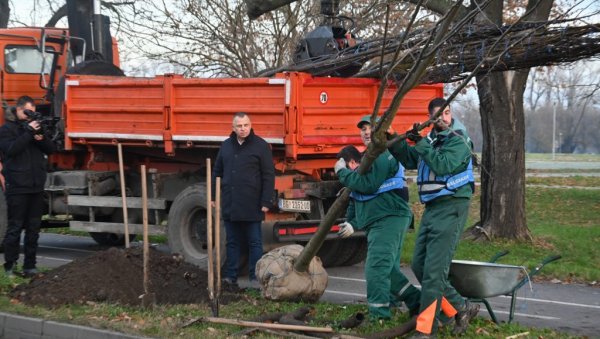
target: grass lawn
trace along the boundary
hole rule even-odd
[[[596,282],[600,280],[600,190],[533,187],[527,187],[526,214],[528,227],[534,238],[533,244],[502,240],[495,240],[491,242],[476,242],[464,240],[459,244],[455,259],[486,261],[500,250],[509,250],[510,254],[499,260],[500,263],[523,265],[531,269],[545,257],[554,254],[560,254],[563,258],[544,267],[537,276],[547,279],[555,278],[567,282]],[[592,187],[600,187],[600,178],[590,177],[552,178],[543,178],[545,185],[562,185]],[[402,262],[408,265],[412,259],[414,245],[415,233],[408,233],[403,249]],[[472,200],[467,228],[480,220],[479,209],[479,189]],[[418,203],[412,203],[418,223],[423,207]],[[540,184],[537,178],[528,178],[526,182]],[[410,197],[417,197],[413,184]]]

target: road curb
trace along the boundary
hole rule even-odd
[[[150,339],[150,337],[143,337],[131,335],[113,331],[97,329],[90,327],[70,324],[36,318],[17,315],[8,313],[0,312],[0,338],[12,339],[13,338],[24,338],[31,339],[35,338],[54,339]]]

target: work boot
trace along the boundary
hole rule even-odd
[[[5,269],[4,272],[5,276],[10,279],[13,279],[15,276],[14,272],[12,268],[8,268],[10,269]]]
[[[417,331],[411,335],[408,339],[426,339],[435,338],[435,335],[433,334],[429,335],[429,334],[422,333]]]
[[[473,318],[478,314],[480,306],[479,304],[475,304],[465,300],[465,307],[455,315],[455,324],[454,328],[452,332],[453,335],[461,335],[465,333],[472,318]]]
[[[8,262],[4,264],[4,272],[6,277],[11,279],[15,277],[15,274],[14,269],[15,265],[13,264],[14,263]]]
[[[221,280],[221,284],[224,291],[229,292],[235,293],[239,291],[239,286],[237,282],[232,280],[231,278],[224,278]]]
[[[24,277],[25,277],[29,278],[34,276],[38,274],[39,272],[35,267],[33,268],[23,269],[23,273]]]
[[[248,288],[253,289],[260,290],[261,288],[260,284],[257,279],[250,279],[249,282]]]

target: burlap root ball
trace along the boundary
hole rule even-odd
[[[328,281],[328,276],[319,258],[313,256],[307,272],[296,272],[293,268],[295,259],[299,256],[304,247],[300,245],[287,245],[273,250],[266,254],[257,262],[256,269],[256,275],[261,285],[261,290],[264,297],[270,300],[317,302],[326,289]]]

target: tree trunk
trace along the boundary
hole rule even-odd
[[[526,224],[525,205],[525,126],[523,97],[529,70],[520,70],[501,73],[492,73],[482,77],[477,77],[477,82],[484,142],[483,143],[481,178],[481,203],[480,207],[481,225],[489,237],[499,237],[511,239],[530,240],[531,236]],[[527,3],[526,17],[521,18],[523,22],[532,21],[544,21],[548,19],[553,0],[532,0]],[[496,0],[485,9],[483,15],[477,18],[482,22],[491,22],[499,26],[502,22],[503,0]]]
[[[10,13],[9,0],[0,0],[0,28],[7,28],[10,15]]]
[[[497,237],[526,240],[531,239],[530,233],[527,227],[525,211],[525,167],[524,146],[525,134],[524,125],[523,94],[529,70],[490,74],[477,79],[478,94],[480,101],[480,112],[484,139],[481,175],[481,225],[490,237]]]

